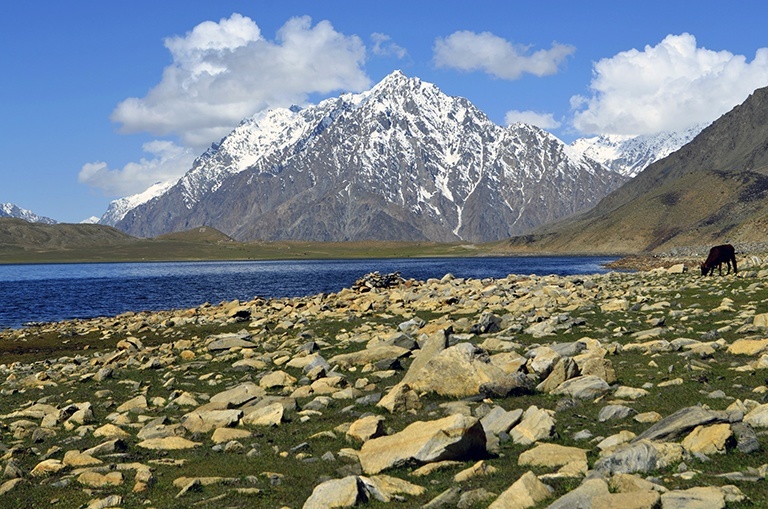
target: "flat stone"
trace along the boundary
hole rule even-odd
[[[357,366],[369,364],[373,364],[380,361],[392,359],[397,359],[410,356],[411,352],[409,349],[393,345],[383,345],[355,352],[340,354],[328,359],[328,364],[332,365],[347,366]]]
[[[394,498],[399,495],[420,496],[426,492],[425,488],[398,478],[382,474],[368,477],[360,476],[359,478],[365,484],[366,490],[373,498],[386,503],[398,499]]]
[[[126,438],[130,436],[130,434],[118,426],[108,423],[94,430],[93,435],[98,438]]]
[[[365,473],[371,474],[412,461],[423,463],[446,460],[465,460],[472,457],[484,454],[486,450],[486,440],[485,433],[478,419],[461,415],[454,415],[434,421],[418,421],[411,424],[402,431],[393,435],[371,439],[364,443],[359,454],[360,463]]]
[[[296,378],[283,371],[278,370],[267,374],[259,380],[259,386],[265,389],[269,389],[283,387],[289,387],[294,385],[297,380]]]
[[[758,340],[752,339],[738,339],[729,346],[727,350],[728,354],[739,355],[756,356],[768,350],[768,339],[762,339]]]
[[[720,411],[712,411],[699,406],[694,406],[681,409],[658,422],[636,437],[635,441],[646,440],[664,440],[677,438],[687,433],[697,426],[719,422],[728,422],[729,418],[727,413]]]
[[[481,418],[481,422],[485,431],[497,435],[500,433],[507,433],[514,426],[520,422],[524,412],[522,409],[517,409],[508,411],[501,407],[495,406],[490,412]]]
[[[62,462],[67,466],[76,468],[101,464],[104,462],[88,454],[84,454],[74,450],[70,450],[65,453]]]
[[[629,493],[612,493],[595,496],[592,500],[591,509],[614,509],[618,508],[625,509],[654,509],[659,507],[660,495],[657,491],[636,491]]]
[[[281,403],[277,402],[255,409],[243,416],[242,420],[243,424],[255,426],[278,426],[282,421],[285,409]]]
[[[598,422],[605,422],[611,420],[619,420],[624,419],[635,413],[635,410],[629,407],[622,405],[607,405],[601,409],[598,415]]]
[[[682,459],[684,450],[679,444],[670,444],[641,440],[619,445],[597,460],[593,468],[604,475],[610,475],[626,473],[644,473],[668,466],[674,462]]]
[[[665,509],[721,509],[726,506],[724,496],[721,489],[714,487],[695,487],[685,490],[676,490],[665,493],[661,496],[662,507]]]
[[[743,422],[755,428],[768,428],[768,404],[763,404],[756,407],[744,415]]]
[[[30,473],[31,477],[46,477],[57,473],[67,467],[62,461],[55,459],[48,459],[40,462],[34,467]]]
[[[146,410],[148,407],[147,398],[143,395],[139,395],[125,402],[116,408],[116,411],[122,413],[122,412],[141,411]]]
[[[98,488],[108,486],[119,486],[123,484],[123,473],[118,471],[103,474],[93,471],[87,471],[82,473],[78,476],[77,481],[82,485],[94,488]]]
[[[233,426],[237,424],[243,415],[243,411],[235,409],[227,410],[193,411],[182,416],[180,422],[187,430],[193,433],[198,432],[206,433],[217,428]]]
[[[574,447],[563,446],[556,444],[548,444],[544,443],[521,453],[518,458],[518,465],[522,466],[541,467],[559,467],[574,462],[587,462],[587,450]]]
[[[547,509],[563,509],[588,508],[592,508],[592,502],[595,498],[609,494],[608,484],[602,479],[586,479],[580,486],[564,495],[549,505]]]
[[[235,440],[239,440],[251,437],[252,433],[247,430],[232,428],[218,428],[212,433],[211,440],[217,444],[226,443]]]
[[[566,395],[576,399],[594,399],[607,393],[610,391],[610,385],[603,379],[594,375],[589,375],[585,376],[580,376],[566,381],[556,388],[553,392],[554,395]]]
[[[235,348],[243,349],[244,348],[249,349],[256,348],[258,345],[246,339],[244,339],[250,336],[238,334],[223,334],[221,335],[213,336],[211,341],[207,344],[207,349],[212,352],[228,350]]]
[[[246,382],[235,387],[216,394],[210,398],[209,402],[217,404],[223,403],[229,408],[239,407],[255,399],[265,396],[266,392],[263,388],[251,382]]]
[[[175,437],[170,437],[150,439],[140,442],[136,445],[146,449],[157,450],[180,450],[194,448],[203,444],[180,437],[173,436]]]

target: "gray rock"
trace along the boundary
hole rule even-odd
[[[729,422],[729,417],[727,413],[722,411],[712,411],[699,406],[693,406],[684,408],[661,420],[636,437],[633,441],[637,442],[643,440],[665,440],[678,438],[687,433],[697,426],[702,425],[721,422]]]
[[[603,422],[610,420],[617,420],[624,419],[636,413],[634,409],[623,405],[607,405],[601,409],[598,415],[598,421]]]
[[[246,333],[239,333],[235,334],[222,334],[209,337],[209,341],[207,345],[207,349],[212,352],[228,350],[232,348],[256,348],[258,345],[249,340],[251,336]]]
[[[743,453],[748,454],[759,451],[760,449],[760,443],[756,434],[752,427],[745,423],[742,422],[732,423],[731,428],[736,441],[736,448]]]
[[[613,452],[607,456],[600,458],[594,465],[594,469],[606,476],[618,474],[641,472],[649,472],[653,470],[657,467],[658,459],[658,453],[655,447],[647,441],[638,442],[620,446]]]
[[[576,399],[593,399],[603,395],[610,391],[610,386],[606,381],[599,377],[594,375],[587,375],[573,378],[566,381],[559,385],[552,393],[555,395],[566,395]]]
[[[501,433],[506,433],[519,422],[523,415],[523,409],[517,409],[508,412],[503,407],[495,406],[491,411],[481,418],[481,422],[485,431],[497,435]]]

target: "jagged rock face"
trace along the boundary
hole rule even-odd
[[[494,241],[518,234],[544,223],[588,208],[628,179],[573,150],[553,136],[533,126],[518,124],[505,128],[496,125],[466,99],[446,96],[435,86],[394,72],[368,92],[326,100],[313,107],[273,110],[243,121],[231,134],[200,157],[189,172],[166,193],[130,211],[116,226],[137,236],[152,236],[202,225],[212,226],[240,240],[315,240],[324,241],[369,240]]]
[[[597,161],[609,168],[629,177],[634,177],[651,164],[669,155],[688,143],[709,124],[701,123],[680,132],[663,132],[651,135],[604,135],[588,138],[580,138],[571,143],[572,148]]]

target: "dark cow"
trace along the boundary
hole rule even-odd
[[[701,271],[703,276],[705,276],[713,274],[716,267],[719,271],[719,274],[722,275],[722,264],[727,263],[727,274],[729,274],[731,270],[731,263],[733,266],[734,273],[737,274],[737,269],[734,246],[728,244],[716,246],[711,248],[706,261],[701,264]]]

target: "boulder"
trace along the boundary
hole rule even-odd
[[[341,479],[332,479],[324,482],[316,486],[310,496],[303,505],[303,509],[319,509],[342,508],[354,507],[357,504],[368,501],[368,494],[362,481],[356,476],[348,476]]]
[[[605,480],[598,478],[585,480],[580,486],[564,495],[549,505],[547,509],[563,509],[586,508],[593,508],[593,499],[609,494],[609,487]]]
[[[525,445],[529,445],[540,440],[550,438],[553,434],[555,423],[553,410],[541,409],[535,406],[531,406],[525,411],[519,424],[512,428],[510,435],[515,443]]]
[[[607,393],[610,391],[610,385],[603,379],[594,375],[585,375],[570,379],[559,385],[552,393],[555,395],[566,395],[576,399],[594,399]]]
[[[266,392],[263,388],[251,382],[246,382],[235,387],[216,394],[210,398],[209,402],[211,403],[224,405],[224,408],[232,408],[241,406],[255,399],[265,396]]]
[[[414,378],[407,383],[416,391],[431,392],[444,396],[459,398],[480,395],[486,388],[492,388],[495,393],[499,387],[504,387],[503,392],[511,392],[516,388],[524,387],[524,380],[516,374],[508,374],[500,368],[490,363],[490,359],[487,352],[470,343],[460,343],[442,351],[429,360]]]
[[[659,507],[660,495],[657,491],[636,491],[629,493],[611,493],[597,496],[592,499],[591,509],[614,509],[618,508],[625,509],[655,509]]]
[[[234,409],[230,410],[193,411],[182,416],[180,422],[187,430],[193,433],[200,432],[205,433],[213,430],[217,428],[233,426],[237,424],[243,415],[241,410]]]
[[[529,471],[524,474],[506,490],[493,502],[488,507],[488,509],[525,509],[536,505],[552,496],[554,490],[549,486],[540,481],[533,472]]]
[[[550,468],[563,466],[575,462],[587,462],[587,450],[574,447],[563,446],[555,444],[539,444],[539,445],[520,454],[518,458],[518,465],[522,466],[541,467],[548,467]]]
[[[635,441],[648,440],[664,440],[677,438],[687,433],[698,426],[719,422],[728,422],[729,418],[728,413],[721,411],[714,411],[698,406],[693,406],[684,408],[663,419],[652,426],[636,437]]]
[[[707,455],[726,452],[726,444],[731,438],[733,434],[729,423],[721,423],[708,426],[698,426],[688,435],[683,439],[682,444],[687,450],[693,453],[699,453]]]
[[[416,421],[397,434],[371,439],[364,443],[359,453],[360,462],[364,472],[368,474],[376,474],[388,468],[398,466],[410,461],[425,463],[446,460],[465,460],[484,455],[486,451],[486,440],[485,433],[479,419],[458,414],[434,421]]]
[[[378,407],[385,408],[391,413],[398,413],[406,411],[419,409],[421,405],[418,394],[407,383],[401,382],[393,387],[377,404]]]
[[[278,402],[276,402],[266,406],[257,408],[243,416],[242,420],[243,424],[257,426],[278,426],[282,421],[284,414],[284,405]]]
[[[370,439],[379,437],[384,435],[384,428],[383,424],[384,420],[383,416],[371,415],[362,418],[352,423],[346,433],[347,439],[359,442],[364,442]]]
[[[685,490],[678,490],[670,491],[661,495],[662,508],[666,509],[721,509],[726,507],[724,494],[720,488],[714,487],[695,487]]]

